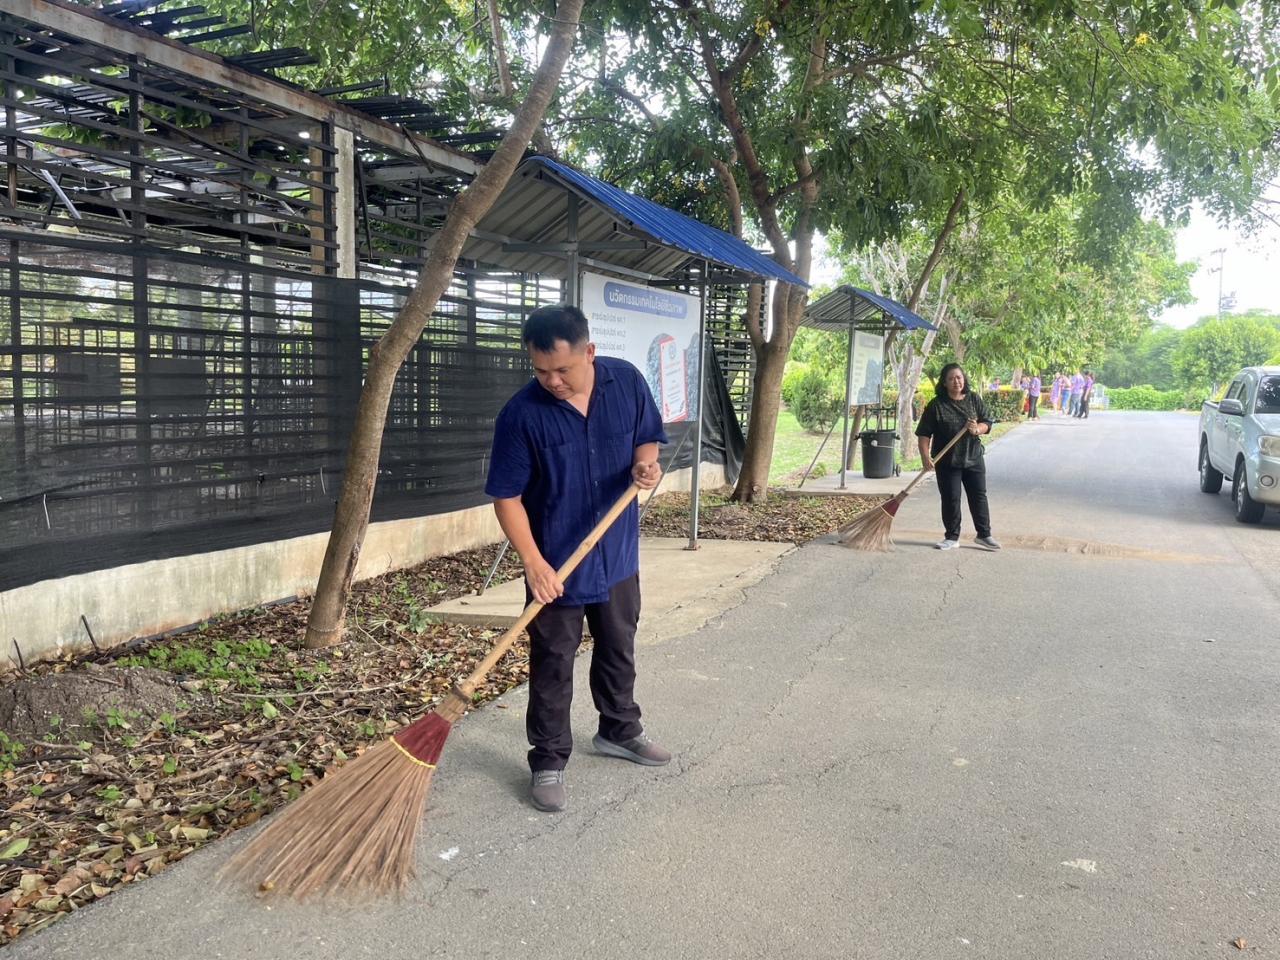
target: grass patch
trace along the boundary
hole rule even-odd
[[[784,407],[779,413],[774,441],[773,457],[769,478],[771,484],[784,484],[798,480],[801,472],[807,467],[822,443],[825,433],[812,433],[802,427],[791,412]],[[837,424],[829,439],[815,468],[813,475],[822,475],[839,470],[841,450],[841,425]]]
[[[770,471],[770,484],[794,485],[819,449],[825,434],[812,433],[801,427],[794,415],[784,408],[780,411],[775,434],[773,462]],[[842,423],[837,425],[820,456],[811,476],[822,476],[840,471],[840,464]],[[989,445],[1025,421],[998,421],[986,441]],[[901,460],[901,447],[899,443],[897,458],[904,475],[919,471],[922,465],[918,456],[906,461]],[[860,469],[860,457],[855,463],[855,469]]]

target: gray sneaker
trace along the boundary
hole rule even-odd
[[[532,805],[543,812],[561,812],[566,808],[565,781],[564,770],[539,770],[532,773],[531,789],[530,794]]]
[[[625,759],[638,764],[653,766],[666,765],[672,758],[671,753],[653,741],[644,733],[625,742],[619,743],[607,740],[598,734],[593,737],[593,745],[597,751],[605,755]]]
[[[996,551],[1001,549],[1001,544],[990,535],[985,537],[978,537],[974,540],[976,544],[990,551]]]
[[[935,546],[937,549],[944,550],[955,549],[959,547],[958,541],[949,539],[945,539],[936,543]]]

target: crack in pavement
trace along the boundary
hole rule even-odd
[[[959,583],[965,579],[963,572],[959,565],[961,558],[956,557],[954,561],[953,576],[944,583],[941,588],[941,595],[939,601],[930,611],[929,620],[942,618],[950,603],[951,592]]]
[[[835,774],[877,758],[903,755],[909,751],[908,746],[879,748],[843,758],[832,758],[825,762],[816,773],[804,768],[762,778],[734,781],[725,785],[722,789],[729,797],[738,793],[758,791],[762,789],[798,785],[809,787],[820,783]]]

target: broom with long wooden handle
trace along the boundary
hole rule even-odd
[[[902,503],[914,488],[931,470],[924,467],[906,487],[892,498],[861,514],[838,532],[838,542],[850,548],[872,551],[887,551],[892,543],[890,535],[893,519]],[[942,458],[968,431],[967,423],[934,457],[935,462]]]
[[[335,894],[382,893],[401,890],[413,873],[414,848],[427,792],[450,730],[470,706],[477,687],[545,604],[533,601],[470,674],[458,683],[435,709],[330,775],[277,815],[223,868],[222,877],[254,882],[260,890],[284,893],[299,899]],[[568,578],[640,491],[633,483],[556,572],[562,581]]]

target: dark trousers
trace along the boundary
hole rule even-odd
[[[991,536],[990,518],[986,487],[985,464],[980,461],[977,465],[958,469],[947,466],[939,466],[936,470],[937,482],[941,497],[942,517],[945,529],[946,539],[959,541],[962,521],[961,504],[962,487],[967,497],[973,522],[979,537]]]
[[[1082,396],[1077,410],[1076,416],[1079,418],[1087,418],[1089,414],[1089,398]]]
[[[637,575],[612,586],[607,602],[577,606],[550,605],[544,608],[530,625],[530,699],[525,723],[531,748],[528,757],[531,770],[564,769],[573,748],[570,721],[575,656],[582,639],[584,615],[594,642],[589,678],[593,701],[600,715],[598,733],[607,740],[623,742],[641,734],[640,710],[633,697],[635,675],[634,641],[640,608],[640,589]]]
[[[1038,413],[1039,395],[1029,397],[1029,419],[1038,419]]]

